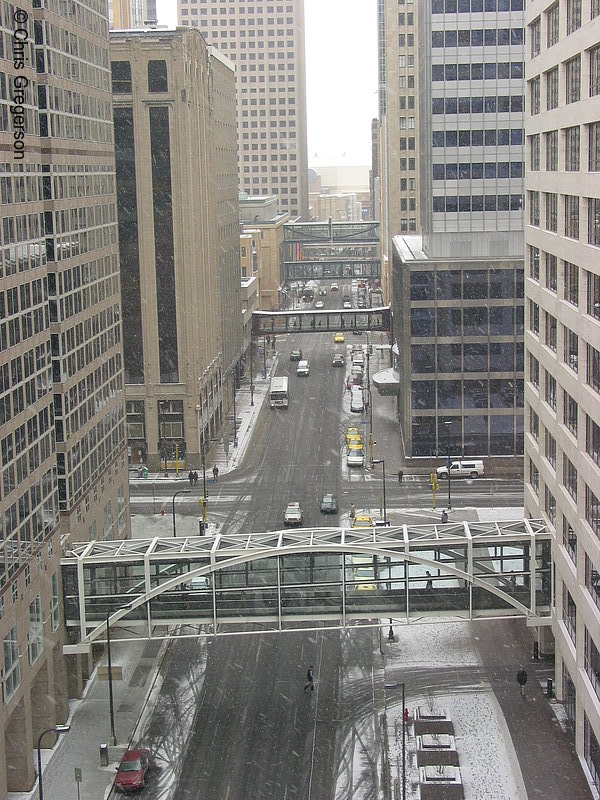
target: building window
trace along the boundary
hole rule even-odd
[[[556,518],[556,501],[554,496],[547,486],[545,486],[545,500],[544,509],[551,523],[554,525]]]
[[[529,274],[532,279],[539,282],[540,266],[540,253],[539,248],[529,245]]]
[[[148,63],[147,73],[148,71],[148,91],[151,93],[163,93],[168,91],[167,70],[166,60],[150,60]]]
[[[554,437],[546,429],[545,434],[545,456],[548,461],[555,470],[556,468],[556,441]]]
[[[587,484],[585,490],[585,518],[588,523],[597,536],[600,534],[600,502]]]
[[[567,34],[569,34],[581,27],[581,0],[567,0]]]
[[[52,584],[51,618],[52,631],[56,631],[58,629],[60,622],[60,605],[58,577],[57,572],[53,573],[51,582]]]
[[[596,319],[600,319],[600,276],[593,273],[587,272],[587,314],[596,318]]]
[[[538,76],[529,81],[530,96],[530,100],[531,114],[536,115],[540,113],[540,77]]]
[[[588,198],[588,243],[593,245],[600,246],[600,198]]]
[[[548,49],[549,48],[558,42],[559,32],[559,4],[557,1],[546,13],[547,44]]]
[[[529,379],[531,383],[535,388],[539,390],[539,361],[533,356],[529,353]]]
[[[600,45],[590,50],[590,56],[589,54],[590,64],[590,96],[592,96],[600,94]]]
[[[534,439],[538,442],[539,440],[539,417],[537,413],[529,406],[529,420],[530,432]]]
[[[600,393],[600,352],[587,343],[587,382],[596,392]]]
[[[531,226],[539,227],[540,221],[540,209],[539,192],[535,191],[529,191],[529,221]]]
[[[549,253],[545,253],[546,277],[546,288],[553,292],[557,293],[557,257]]]
[[[558,66],[546,72],[546,109],[550,110],[558,107],[559,95],[559,85]]]
[[[575,400],[565,391],[563,391],[563,420],[564,424],[573,435],[577,438],[578,428],[578,406]]]
[[[577,471],[573,463],[563,453],[563,484],[573,499],[577,502]]]
[[[131,65],[129,61],[111,61],[112,83],[112,90],[114,94],[131,94],[132,90]]]
[[[545,372],[545,399],[548,405],[556,412],[557,396],[557,383],[555,378],[549,372]]]
[[[557,319],[545,311],[545,344],[556,353],[557,345]]]
[[[579,196],[564,195],[564,210],[565,218],[564,222],[565,226],[564,233],[566,237],[574,239],[579,239]]]
[[[576,563],[577,551],[577,538],[572,527],[565,517],[563,515],[563,544],[573,562]]]
[[[551,232],[557,232],[558,195],[555,193],[544,193],[545,199],[545,229]]]
[[[586,453],[592,458],[596,464],[600,465],[600,427],[593,419],[586,414]]]
[[[29,649],[29,658],[31,665],[35,662],[41,653],[43,648],[43,626],[41,606],[41,598],[39,595],[29,604],[29,618],[30,622],[29,627],[28,645]]]
[[[541,21],[539,17],[531,23],[529,27],[530,31],[530,55],[532,59],[540,53],[541,45],[540,47],[541,35]]]
[[[591,17],[592,19],[600,15],[600,0],[591,0]]]
[[[20,672],[17,633],[16,625],[4,639],[4,700],[6,701],[13,695],[20,683]]]
[[[539,493],[539,471],[536,466],[534,462],[530,459],[529,481],[536,495]]]
[[[576,102],[580,100],[581,81],[581,59],[579,55],[565,63],[565,73],[566,103],[568,104]]]
[[[600,171],[600,122],[595,122],[588,125],[589,141],[589,159],[588,163],[589,171]]]
[[[554,130],[544,134],[546,155],[546,171],[558,171],[558,130]]]
[[[576,633],[577,611],[576,606],[565,584],[563,584],[563,600],[562,619],[568,633],[574,644],[576,641]]]
[[[530,151],[529,149],[530,157],[530,169],[533,171],[539,171],[540,167],[540,134],[536,134],[529,137]]]
[[[530,330],[539,337],[539,305],[530,300],[529,302],[530,322]]]
[[[580,167],[580,131],[579,126],[576,126],[565,129],[565,170],[570,171],[579,171]]]
[[[579,271],[578,266],[567,261],[563,262],[564,280],[564,299],[575,306],[578,306],[579,298],[579,280],[578,282]]]

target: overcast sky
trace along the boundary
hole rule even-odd
[[[308,137],[308,160],[310,166],[337,165],[371,165],[371,120],[377,116],[377,45],[376,0],[305,0]],[[160,24],[176,25],[176,0],[157,0],[157,13]]]

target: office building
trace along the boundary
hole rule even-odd
[[[77,693],[86,664],[62,656],[66,635],[61,622],[61,547],[77,540],[126,538],[129,534],[129,503],[125,432],[125,410],[113,139],[106,5],[92,0],[76,19],[64,4],[23,3],[2,15],[2,36],[16,46],[3,53],[2,78],[12,89],[3,93],[1,137],[4,154],[0,170],[0,201],[2,205],[2,237],[0,265],[0,408],[2,553],[0,559],[0,635],[3,641],[0,770],[0,798],[10,791],[29,791],[35,780],[33,753],[41,733],[67,721],[69,694]],[[42,745],[52,746],[54,734],[46,734]],[[18,27],[24,50],[16,48]]]
[[[276,310],[286,305],[286,295],[283,290],[280,254],[284,238],[284,226],[289,220],[288,213],[277,213],[277,196],[257,196],[249,197],[241,192],[239,199],[239,211],[242,236],[250,235],[254,244],[253,248],[256,252],[256,262],[252,252],[253,266],[258,275],[259,287],[258,310]]]
[[[539,636],[546,653],[555,650],[555,684],[557,697],[563,702],[572,739],[596,789],[600,789],[600,366],[600,3],[596,0],[559,0],[551,3],[534,0],[526,8],[527,145],[525,254],[526,350],[525,417],[525,508],[527,516],[547,518],[556,530],[553,548],[555,581],[552,631],[554,643],[543,628]]]
[[[279,212],[308,221],[308,202],[305,57],[304,48],[304,0],[287,0],[278,4],[271,0],[199,0],[178,0],[178,24],[192,27],[201,31],[207,41],[226,55],[235,64],[237,108],[239,190],[251,195],[277,195]]]
[[[200,467],[201,440],[206,447],[219,430],[232,403],[235,376],[242,353],[241,301],[234,80],[231,62],[207,44],[197,30],[111,32],[111,51],[123,312],[128,332],[124,345],[127,404],[127,428],[131,462],[145,462],[151,470]]]

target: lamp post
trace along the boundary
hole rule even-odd
[[[41,732],[38,738],[37,744],[38,756],[38,794],[39,800],[43,800],[42,764],[41,761],[41,739],[48,733],[53,732],[57,734],[62,734],[68,732],[70,729],[70,725],[66,724],[64,725],[56,725],[55,727],[47,729]]]
[[[190,494],[190,490],[184,489],[186,490],[180,490],[174,493],[172,499],[172,508],[173,530],[173,537],[176,537],[176,528],[175,505],[175,498],[180,494]]]
[[[253,373],[253,341],[251,337],[250,342],[250,390],[251,398],[250,405],[254,407],[254,396]]]
[[[446,430],[448,443],[446,457],[447,455],[447,466],[448,488],[448,510],[451,510],[451,468],[452,460],[450,454],[450,425],[452,424],[450,420],[445,420],[444,423],[446,426]]]
[[[264,335],[263,338],[263,372],[262,376],[265,380],[267,376],[267,370],[266,347],[266,335]]]
[[[372,465],[380,464],[382,465],[383,487],[383,507],[384,525],[387,525],[387,518],[386,495],[385,467],[385,459],[376,459],[372,461]]]
[[[234,433],[234,447],[238,447],[237,430],[237,422],[236,399],[236,393],[238,377],[238,365],[236,364],[234,368],[234,372],[233,374],[234,378],[233,385],[233,399]]]
[[[108,671],[109,703],[110,724],[111,734],[111,742],[112,746],[116,746],[116,741],[114,715],[113,688],[112,681],[111,641],[110,638],[110,625],[109,621],[110,615],[110,611],[106,611],[106,616],[107,653]]]

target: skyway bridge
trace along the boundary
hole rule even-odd
[[[341,309],[269,311],[256,311],[252,313],[252,336],[258,336],[289,333],[310,333],[337,332],[350,333],[354,331],[362,332],[371,331],[392,331],[392,314],[389,306],[383,306],[368,309],[352,310]]]
[[[105,640],[107,627],[121,626],[120,640],[168,638],[179,635],[216,635],[294,631],[384,624],[380,618],[394,619],[397,624],[432,618],[474,619],[520,617],[533,626],[550,624],[552,588],[551,529],[541,520],[522,519],[512,522],[449,523],[367,528],[305,528],[259,533],[88,542],[73,545],[62,560],[65,617],[71,643],[64,647],[64,653],[89,652],[93,643]]]

